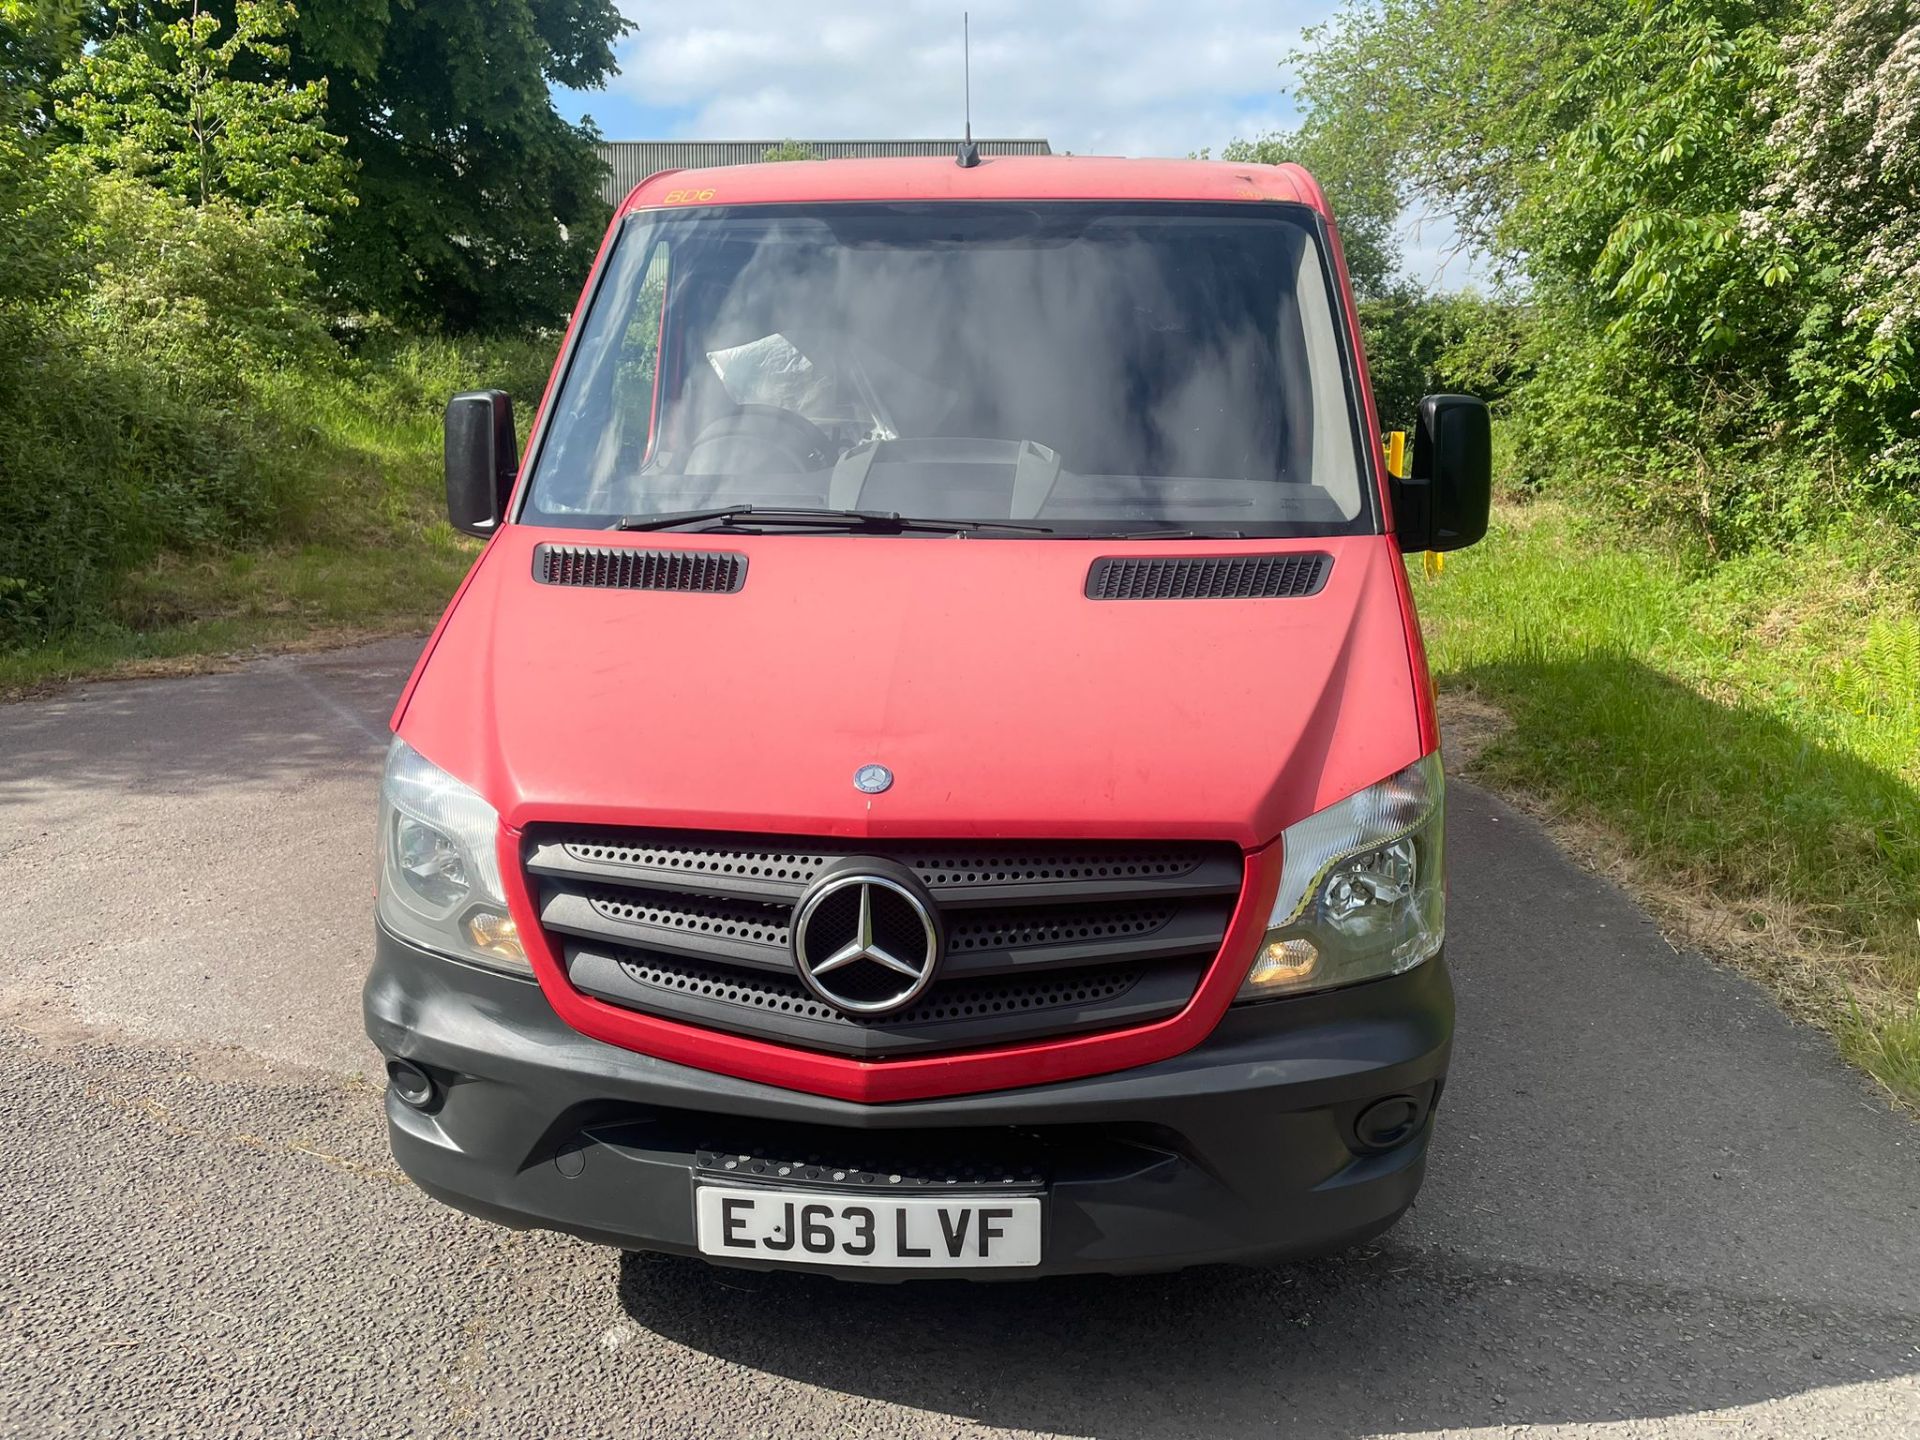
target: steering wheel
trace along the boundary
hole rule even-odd
[[[689,448],[683,471],[692,474],[741,473],[802,473],[829,468],[836,455],[836,447],[825,433],[799,413],[774,406],[749,403],[706,424]]]

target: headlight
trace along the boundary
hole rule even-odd
[[[1444,781],[1438,753],[1289,827],[1282,836],[1283,870],[1269,929],[1237,999],[1245,1001],[1321,989],[1402,973],[1436,954],[1444,937],[1445,879],[1443,857]]]
[[[432,764],[396,737],[388,752],[380,802],[378,916],[395,934],[424,947],[524,976],[532,972],[505,902],[497,856],[498,815],[475,791]]]

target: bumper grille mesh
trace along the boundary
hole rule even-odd
[[[989,948],[1017,947],[1082,940],[1119,938],[1150,933],[1165,926],[1175,915],[1174,906],[1077,907],[1068,911],[1033,914],[1011,913],[966,918],[948,929],[947,941],[950,953]]]
[[[634,956],[621,959],[622,968],[642,985],[665,988],[799,1016],[819,1022],[876,1027],[931,1023],[1095,1003],[1121,995],[1138,983],[1139,975],[1123,967],[1073,973],[1045,979],[950,984],[903,1016],[887,1016],[855,1021],[815,998],[795,979],[733,971],[722,967]]]
[[[611,921],[658,926],[693,934],[735,938],[752,943],[784,948],[789,942],[788,912],[778,907],[687,897],[655,897],[656,903],[649,903],[646,896],[596,889],[588,897],[595,912]]]

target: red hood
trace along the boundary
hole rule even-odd
[[[611,537],[512,526],[492,543],[445,623],[398,718],[400,733],[426,756],[482,791],[515,829],[548,815],[589,822],[852,836],[1225,839],[1255,848],[1295,820],[1409,763],[1422,753],[1409,649],[1393,573],[1400,556],[1384,536],[1283,543],[1133,543],[775,535],[614,537],[637,547],[743,551],[750,559],[743,590],[721,595],[569,588],[534,582],[531,551],[541,541],[605,544]],[[1336,558],[1323,591],[1305,599],[1093,602],[1083,595],[1089,563],[1102,554],[1270,553],[1287,549],[1328,551]],[[878,797],[854,790],[854,770],[871,761],[891,767],[897,780]]]

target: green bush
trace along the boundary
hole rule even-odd
[[[447,17],[378,4],[373,44],[318,64],[324,27],[281,0],[239,0],[233,5],[0,3],[0,653],[15,674],[38,674],[23,654],[105,654],[137,632],[284,602],[324,622],[419,621],[440,579],[468,553],[439,519],[439,415],[448,393],[480,383],[507,385],[530,411],[552,350],[549,338],[451,341],[397,335],[380,315],[340,310],[341,285],[323,295],[315,271],[369,266],[364,241],[403,228],[418,244],[376,257],[432,310],[458,269],[523,320],[529,283],[548,301],[576,284],[596,235],[562,230],[554,217],[593,213],[596,166],[585,133],[558,120],[543,87],[468,87],[442,108],[395,119],[381,104],[377,127],[428,127],[435,141],[393,164],[392,144],[336,122],[364,115],[373,79],[416,95],[428,79],[383,45],[401,24],[445,38]],[[555,65],[577,84],[608,68],[621,22],[609,4],[591,0],[575,34],[532,38],[525,5],[460,19],[474,34],[461,65],[534,74]],[[412,546],[431,585],[371,586],[387,598],[371,607],[327,578],[370,571],[341,557]],[[473,164],[474,146],[513,149],[518,164]],[[508,126],[491,130],[465,122],[477,106]],[[369,143],[390,162],[374,177],[366,172]],[[433,167],[435,206],[413,203]],[[342,222],[362,217],[358,251]],[[472,306],[442,319],[479,324]]]
[[[0,644],[17,644],[83,625],[97,612],[114,575],[162,549],[256,542],[273,532],[284,497],[287,424],[263,400],[287,369],[325,369],[338,359],[312,305],[298,237],[273,213],[248,214],[222,201],[196,208],[134,180],[64,177],[46,182],[39,208],[61,207],[69,222],[67,281],[61,294],[5,305],[6,352],[0,366],[0,557]]]
[[[1413,192],[1481,250],[1526,316],[1508,351],[1523,478],[1596,509],[1687,532],[1721,555],[1812,539],[1857,511],[1920,528],[1920,280],[1912,262],[1920,229],[1920,69],[1920,10],[1873,0],[1570,0],[1550,5],[1491,5],[1482,0],[1351,0],[1296,58],[1306,118],[1300,135],[1339,138],[1329,153],[1354,164],[1390,199]]]
[[[1525,312],[1517,305],[1490,301],[1473,294],[1430,295],[1404,285],[1385,294],[1361,300],[1358,306],[1379,422],[1384,430],[1412,430],[1421,398],[1438,392],[1465,391],[1498,405],[1515,383]]]

